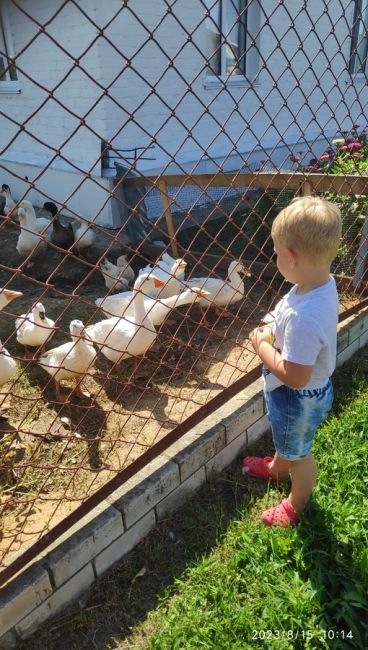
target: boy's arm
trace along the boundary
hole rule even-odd
[[[302,388],[308,383],[312,375],[314,365],[303,365],[284,360],[279,352],[272,346],[271,339],[271,330],[268,326],[257,328],[250,333],[250,340],[254,349],[260,357],[268,370],[289,387],[297,389]]]

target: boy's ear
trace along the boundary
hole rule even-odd
[[[294,269],[297,264],[299,257],[298,252],[293,249],[289,248],[285,248],[285,252],[289,265],[291,269]]]

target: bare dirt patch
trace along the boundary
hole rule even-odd
[[[98,243],[87,261],[49,248],[33,259],[32,268],[26,268],[15,247],[19,231],[17,224],[4,220],[0,225],[1,246],[0,285],[23,291],[23,297],[12,302],[0,315],[0,337],[11,354],[18,359],[19,368],[15,380],[7,387],[12,395],[12,404],[0,433],[2,464],[0,479],[2,534],[0,549],[5,563],[22,545],[32,543],[85,499],[201,406],[257,363],[247,339],[249,329],[259,322],[260,314],[268,308],[273,290],[253,278],[246,279],[246,298],[230,309],[230,317],[218,319],[212,312],[209,316],[210,327],[203,325],[198,307],[182,308],[172,316],[170,324],[162,326],[158,339],[160,347],[150,351],[134,371],[132,360],[124,361],[121,374],[101,355],[83,385],[92,395],[91,399],[81,400],[72,394],[69,402],[63,405],[56,402],[53,383],[36,361],[24,359],[24,350],[15,339],[14,318],[27,310],[37,301],[43,302],[47,315],[57,321],[58,330],[46,347],[50,348],[69,340],[69,322],[76,317],[86,324],[105,317],[93,303],[96,298],[105,295],[106,290],[101,273],[94,266],[110,246],[109,258],[113,261],[125,248],[109,236],[97,238]],[[147,260],[136,255],[131,262],[136,272]],[[196,266],[195,275],[206,275]]]

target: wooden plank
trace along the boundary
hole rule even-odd
[[[179,257],[178,252],[173,221],[170,206],[170,199],[168,194],[167,181],[162,177],[159,181],[159,186],[164,212],[167,228],[168,234],[170,239],[170,243],[173,255],[176,260]]]
[[[301,195],[304,196],[309,196],[312,194],[313,188],[312,184],[308,181],[304,181],[301,188]]]
[[[228,187],[239,188],[250,187],[264,189],[295,190],[297,193],[305,182],[309,182],[314,191],[320,192],[331,191],[338,193],[351,193],[363,195],[368,195],[368,177],[363,176],[322,174],[321,173],[279,172],[270,172],[236,173],[201,174],[193,175],[143,176],[139,178],[128,178],[123,181],[128,184],[159,187],[160,180],[164,180],[167,186],[174,186],[181,187],[185,185],[197,186],[203,191],[210,187]]]

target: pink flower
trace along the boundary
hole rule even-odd
[[[330,159],[330,155],[328,154],[323,154],[320,156],[320,160],[323,161],[329,161]]]
[[[344,151],[348,149],[348,146],[347,145],[343,145],[339,147],[339,151]]]
[[[361,154],[359,152],[355,152],[351,154],[352,157],[359,158],[361,157]]]
[[[291,155],[290,158],[291,161],[296,163],[299,162],[300,162],[301,158],[299,155]]]
[[[347,148],[351,150],[354,149],[358,149],[362,147],[362,144],[358,142],[352,142],[347,145]]]

